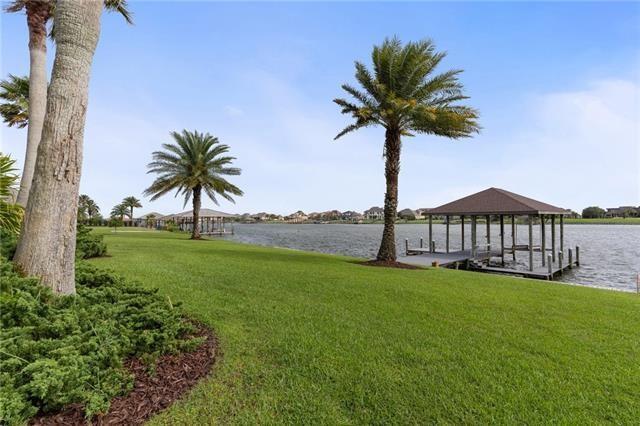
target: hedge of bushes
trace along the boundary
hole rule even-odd
[[[107,252],[107,247],[103,240],[103,236],[93,234],[91,229],[83,225],[79,224],[77,228],[76,243],[76,258],[83,259],[105,256]],[[0,255],[8,259],[12,259],[16,250],[17,242],[17,236],[13,233],[0,229]]]
[[[76,244],[76,258],[83,259],[105,256],[107,252],[107,247],[103,240],[103,236],[92,234],[91,229],[83,225],[78,225],[77,229]]]
[[[123,368],[123,360],[133,356],[152,361],[160,354],[190,349],[198,345],[201,340],[186,338],[192,330],[191,324],[185,320],[179,309],[153,290],[145,289],[120,277],[79,262],[76,273],[77,296],[57,296],[32,278],[23,278],[14,273],[10,262],[0,258],[0,396],[0,424],[22,424],[37,413],[55,411],[70,403],[82,403],[88,416],[107,411],[112,397],[128,392],[132,382],[131,377]]]

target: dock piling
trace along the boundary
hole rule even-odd
[[[534,215],[529,215],[528,218],[528,236],[529,264],[529,271],[533,271],[533,238],[532,234],[533,220]],[[544,252],[543,255],[544,257]]]
[[[450,240],[449,233],[450,221],[450,217],[448,214],[446,217],[446,252],[449,253],[450,249]]]
[[[558,251],[558,255],[557,253],[558,258],[558,262],[559,272],[561,276],[563,272],[563,255],[562,251]]]
[[[541,255],[542,261],[542,265],[544,268],[545,264],[546,242],[545,220],[544,214],[543,216],[541,213],[540,218],[540,231],[541,247],[542,257]]]
[[[420,241],[420,248],[423,248],[423,239],[421,236]]]
[[[431,241],[433,240],[432,225],[432,215],[428,215],[428,234],[430,245],[430,249],[432,253],[434,251],[432,250],[431,249]]]
[[[512,258],[515,263],[516,259],[516,249],[515,251],[517,239],[516,228],[515,215],[511,215],[511,226],[512,246]]]
[[[556,236],[555,215],[551,215],[551,243],[552,255],[552,259],[555,263],[556,249]]]
[[[547,254],[547,260],[548,272],[550,276],[550,279],[553,275],[553,271],[552,256],[551,254]],[[544,258],[544,253],[543,256]]]
[[[576,266],[580,266],[580,257],[579,259],[580,250],[579,246],[576,246],[575,250],[576,252]]]
[[[406,253],[405,253],[408,257],[409,253],[409,240],[407,239],[405,239],[405,249]]]
[[[573,251],[570,247],[568,250],[568,267],[570,270],[573,266]]]

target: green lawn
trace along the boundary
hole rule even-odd
[[[627,218],[608,218],[586,219],[581,218],[577,219],[565,218],[563,222],[570,224],[619,224],[636,225],[640,225],[640,217],[631,217]]]
[[[212,326],[219,337],[223,354],[211,376],[180,402],[153,420],[152,424],[266,424],[270,423],[313,424],[517,423],[632,424],[640,419],[640,296],[580,287],[451,270],[399,270],[360,266],[348,258],[244,245],[223,241],[188,241],[186,235],[161,232],[112,232],[102,229],[112,257],[91,261],[140,281],[144,286],[156,286],[173,301],[183,301],[186,312]]]

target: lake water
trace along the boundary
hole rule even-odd
[[[567,248],[579,246],[581,266],[566,273],[559,279],[566,282],[627,291],[636,291],[636,277],[640,270],[640,226],[626,225],[564,225],[565,258]],[[375,258],[380,241],[383,227],[377,224],[352,225],[347,224],[235,224],[235,235],[226,238],[242,242],[267,246],[280,247],[365,258]],[[427,239],[428,227],[424,224],[401,224],[396,226],[396,237],[399,254],[404,253],[404,242],[407,237],[413,246],[418,246],[420,237]],[[445,242],[445,225],[434,223],[433,228],[437,249],[443,249]],[[460,225],[450,225],[450,246],[453,251],[460,248]],[[518,224],[517,235],[519,244],[528,244],[528,226]],[[519,252],[517,256],[517,267],[525,267],[528,257],[528,252]],[[499,242],[499,225],[491,225],[492,242]],[[483,241],[485,233],[485,224],[478,224],[478,242]],[[465,228],[466,248],[470,247],[470,225]],[[534,226],[534,245],[539,243],[539,226]],[[505,224],[505,245],[510,239],[510,225]],[[536,265],[540,264],[540,254],[536,253],[533,258]],[[550,227],[547,226],[547,247],[550,247]],[[559,227],[557,227],[556,244],[559,251]]]

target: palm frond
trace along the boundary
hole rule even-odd
[[[18,128],[23,128],[27,126],[29,113],[28,103],[29,95],[29,80],[27,76],[22,77],[9,74],[7,79],[0,81],[0,100],[4,101],[0,106],[0,114],[9,127],[15,126]]]
[[[104,6],[106,10],[119,13],[125,20],[129,24],[133,25],[133,20],[132,15],[128,8],[128,4],[127,0],[104,0]]]

